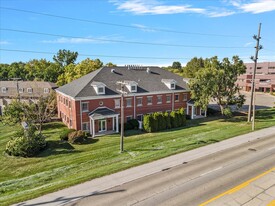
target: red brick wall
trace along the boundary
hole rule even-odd
[[[67,121],[67,117],[73,122],[71,127],[77,130],[81,130],[81,122],[80,120],[82,116],[82,122],[90,122],[90,118],[89,118],[88,114],[99,107],[107,107],[114,110],[120,114],[120,108],[115,108],[115,103],[114,99],[120,99],[120,97],[114,98],[103,99],[85,100],[78,100],[76,101],[57,93],[58,107],[58,115],[67,126],[70,127],[69,121]],[[137,97],[142,97],[142,106],[136,106],[136,110],[135,115],[163,111],[172,111],[173,99],[173,93],[169,93],[165,94],[158,94],[162,96],[162,104],[157,103],[157,95],[147,95],[152,97],[152,105],[147,105],[147,96],[138,96],[134,97],[134,96],[129,97],[125,96],[124,99],[124,116],[126,122],[126,116],[132,116],[132,118],[137,118],[134,115],[134,98],[136,98],[135,104],[137,105]],[[174,102],[174,110],[181,108],[187,108],[187,102],[190,98],[190,93],[188,92],[182,93],[184,92],[177,92],[174,94],[179,94],[179,100]],[[88,112],[81,112],[80,107],[82,102],[88,102]],[[112,119],[107,121],[107,126],[108,130],[112,129]],[[131,107],[127,107],[126,102],[128,98],[132,99],[132,103]],[[169,103],[166,102],[166,95],[171,95],[171,102]],[[96,131],[98,131],[98,123],[96,120],[95,123]],[[183,100],[184,94],[187,94],[187,101]],[[71,105],[71,108],[69,108],[69,101]],[[68,102],[66,105],[66,99]]]

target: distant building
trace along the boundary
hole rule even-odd
[[[257,63],[257,67],[255,77],[255,90],[259,92],[265,92],[269,93],[271,92],[275,92],[275,62],[263,62],[261,63]],[[246,91],[250,91],[251,89],[251,82],[253,74],[254,67],[254,63],[245,63],[246,69],[246,73],[239,76],[237,82],[236,82],[242,90]]]
[[[51,90],[57,89],[57,85],[53,83],[49,82],[33,81],[0,81],[0,114],[2,114],[4,107],[11,103],[13,99],[18,98],[21,100],[19,101],[28,102],[34,102],[41,96],[46,96],[50,94]]]
[[[190,101],[190,91],[187,83],[179,76],[166,70],[156,67],[127,66],[123,67],[103,67],[59,88],[56,90],[57,94],[58,115],[67,126],[74,129],[88,131],[94,136],[100,134],[114,132],[118,132],[121,114],[121,85],[124,86],[124,111],[124,118],[125,122],[131,119],[143,120],[143,115],[155,112],[169,112],[183,108],[190,114],[191,118],[202,115],[201,109],[196,107]]]

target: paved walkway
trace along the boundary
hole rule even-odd
[[[242,135],[226,140],[186,152],[175,155],[165,158],[146,164],[132,168],[110,175],[99,178],[65,189],[39,197],[35,199],[17,204],[18,205],[45,205],[50,206],[63,205],[72,201],[74,201],[113,187],[153,174],[169,168],[177,166],[185,162],[189,162],[204,156],[208,155],[233,147],[259,138],[263,138],[270,135],[275,134],[275,127],[271,127],[269,128]]]

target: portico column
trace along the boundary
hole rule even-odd
[[[191,120],[192,119],[194,118],[194,106],[192,105]]]
[[[189,104],[187,104],[187,107],[186,114],[189,115]]]
[[[92,137],[95,137],[95,121],[96,120],[92,119],[92,131],[93,129],[92,133]]]
[[[113,131],[115,126],[114,122],[115,118],[113,116],[112,121],[112,129]]]

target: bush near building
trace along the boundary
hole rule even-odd
[[[157,112],[150,114],[144,115],[143,122],[143,127],[144,131],[149,132],[154,132],[161,131],[167,129],[180,127],[185,125],[186,123],[186,116],[183,108],[181,108],[181,109],[177,111],[173,111],[169,114],[168,112],[163,113],[161,112]]]

